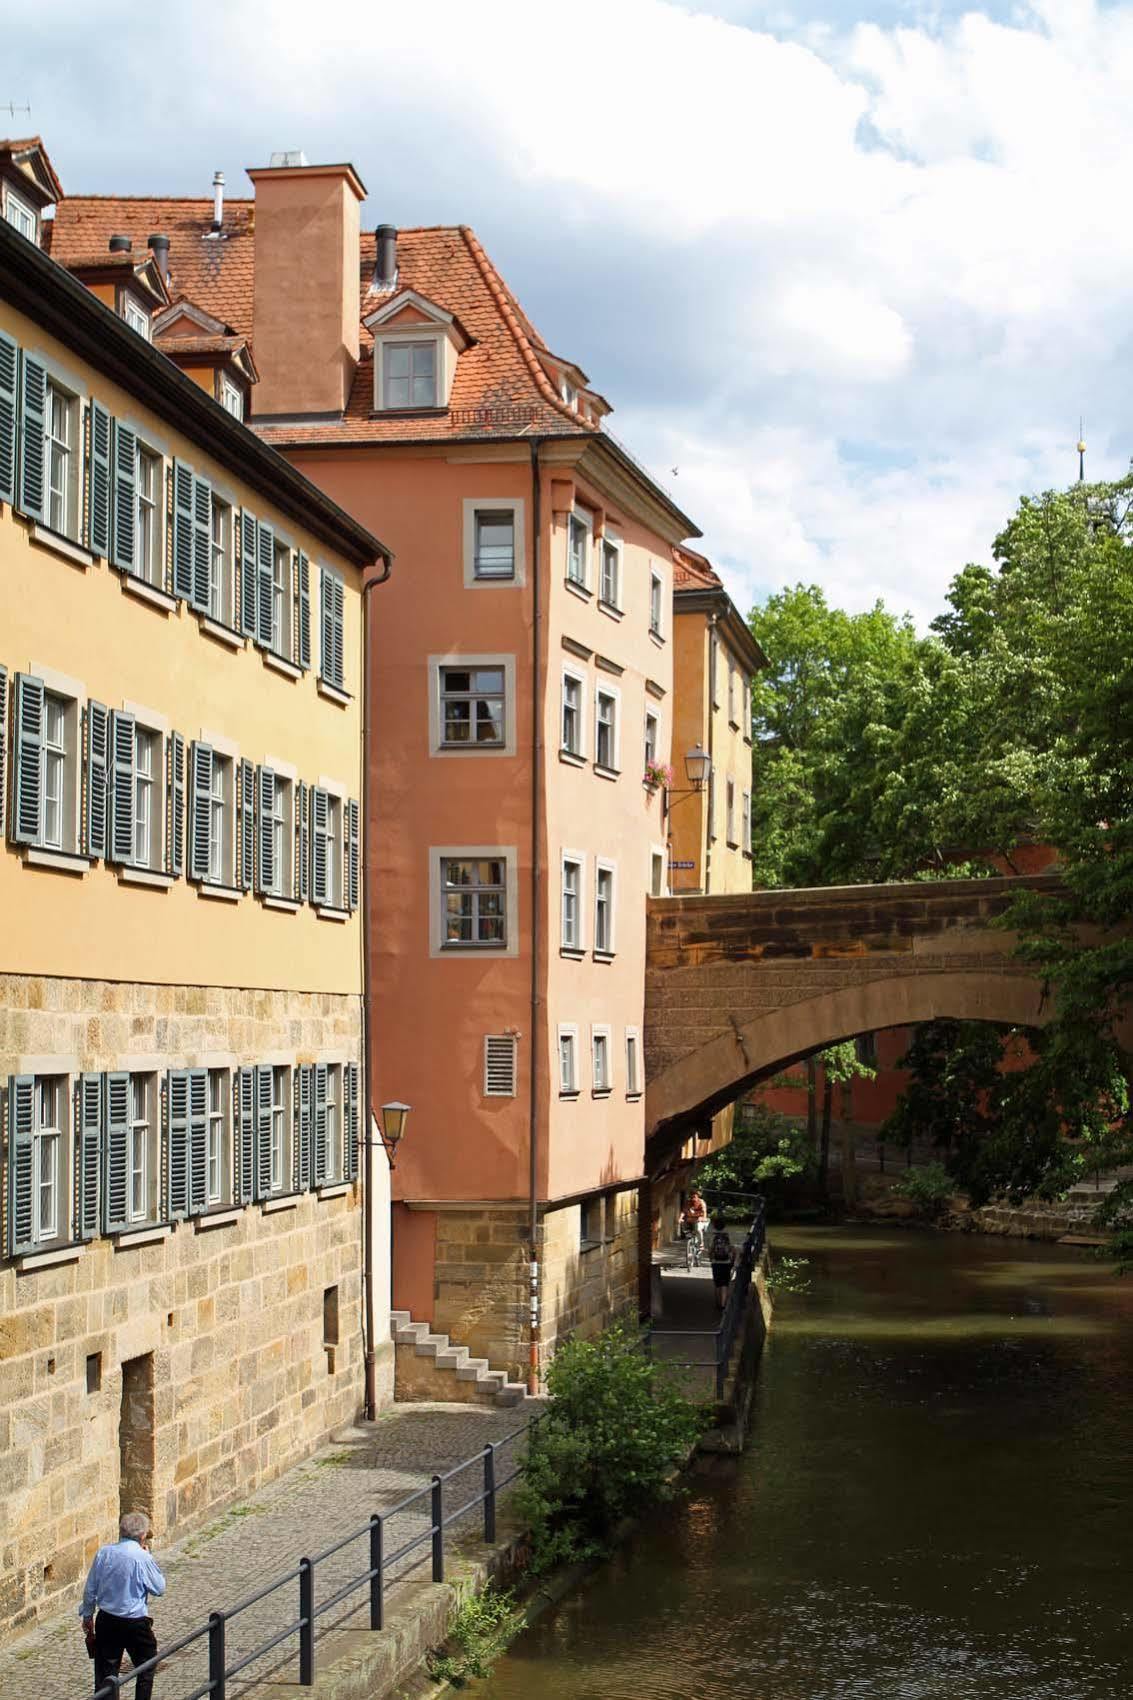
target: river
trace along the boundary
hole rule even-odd
[[[809,1258],[810,1291],[780,1298],[761,1367],[750,1448],[740,1460],[705,1460],[679,1501],[653,1515],[639,1536],[579,1592],[529,1630],[476,1691],[480,1700],[959,1700],[1119,1700],[1133,1693],[1133,1277],[1118,1278],[1087,1251],[1010,1240],[863,1229],[772,1229],[775,1251]]]

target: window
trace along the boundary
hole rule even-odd
[[[3,211],[5,220],[31,242],[38,242],[38,220],[35,208],[9,187],[5,185]]]
[[[225,1202],[227,1195],[228,1109],[229,1096],[227,1071],[222,1069],[209,1069],[208,1075],[207,1153],[206,1196],[208,1206],[215,1206]]]
[[[580,1249],[590,1248],[601,1244],[602,1202],[601,1198],[592,1198],[581,1201],[579,1208],[579,1239]]]
[[[644,757],[646,768],[656,762],[659,732],[659,723],[658,716],[650,710],[646,710],[645,715]]]
[[[567,582],[582,588],[588,587],[588,554],[590,534],[590,527],[584,518],[576,512],[569,516],[568,525]]]
[[[726,839],[728,844],[733,847],[737,844],[735,814],[735,789],[734,782],[730,777],[726,782]]]
[[[504,860],[489,858],[468,860],[445,857],[441,861],[441,890],[444,922],[443,943],[448,948],[502,948],[506,943],[506,870]]]
[[[660,573],[653,569],[651,573],[650,588],[650,631],[653,636],[659,638],[663,636],[662,618],[663,614],[663,590],[664,582]]]
[[[47,691],[43,700],[43,842],[46,847],[62,850],[72,842],[72,836],[68,830],[67,785],[68,754],[67,721],[67,705],[66,700]]]
[[[636,1028],[626,1028],[626,1096],[638,1096],[641,1090],[640,1077],[640,1034]]]
[[[343,1149],[342,1088],[342,1066],[337,1064],[327,1066],[326,1107],[326,1177],[328,1181],[340,1180],[344,1176]]]
[[[503,747],[505,743],[505,673],[503,667],[481,668],[441,667],[440,672],[443,747],[454,748],[473,746],[481,748]]]
[[[611,692],[598,688],[596,695],[595,765],[611,771],[617,771],[618,750],[617,727],[617,697]]]
[[[291,659],[292,639],[291,597],[292,557],[290,548],[277,542],[274,547],[273,559],[271,632],[269,647],[278,655],[286,659]]]
[[[716,829],[715,824],[716,816],[715,771],[710,769],[707,782],[706,799],[707,833],[709,839],[714,840],[716,836]]]
[[[272,1070],[270,1175],[270,1192],[275,1193],[283,1191],[291,1174],[290,1151],[290,1069],[276,1065]]]
[[[293,822],[294,793],[292,781],[274,771],[261,769],[260,787],[261,830],[267,839],[264,862],[261,866],[259,886],[270,895],[291,897],[292,889],[292,849],[294,837]]]
[[[877,1044],[875,1032],[869,1032],[857,1036],[854,1042],[856,1059],[859,1064],[867,1067],[876,1068],[877,1064]]]
[[[132,1223],[144,1221],[149,1217],[151,1209],[152,1150],[154,1129],[153,1109],[154,1097],[152,1076],[133,1072],[129,1077],[129,1120],[127,1130],[127,1220]]]
[[[45,454],[47,462],[47,490],[46,519],[49,527],[61,535],[74,539],[78,537],[78,469],[80,456],[76,451],[77,439],[78,402],[49,378],[46,385],[45,420]]]
[[[561,943],[564,950],[581,950],[583,946],[582,931],[582,895],[583,865],[580,857],[564,854],[562,860],[562,926]]]
[[[326,878],[326,905],[332,908],[345,908],[343,880],[343,804],[341,798],[332,793],[327,793],[325,836]]]
[[[66,1179],[63,1166],[65,1158],[66,1081],[64,1075],[35,1076],[33,1096],[32,1163],[33,1208],[32,1229],[35,1244],[43,1245],[65,1236],[69,1228]]]
[[[714,709],[719,707],[718,689],[719,681],[719,648],[715,635],[711,635],[709,641],[709,692],[711,703]]]
[[[736,680],[734,666],[729,658],[728,669],[728,718],[731,726],[737,726],[736,711]]]
[[[742,710],[743,736],[750,742],[752,735],[752,680],[744,674],[741,680],[741,688],[743,701]]]
[[[751,793],[745,791],[742,795],[742,850],[747,855],[752,854],[752,804]]]
[[[214,497],[211,508],[209,596],[208,612],[211,618],[226,625],[231,623],[232,595],[232,511],[230,506]]]
[[[593,1026],[592,1031],[592,1089],[594,1093],[609,1093],[612,1085],[610,1047],[610,1030],[608,1026]]]
[[[232,778],[232,761],[214,754],[210,784],[209,825],[210,846],[208,876],[213,883],[228,883],[230,878],[231,856],[229,851]]]
[[[136,450],[135,489],[136,525],[135,560],[137,573],[148,582],[160,586],[163,575],[163,558],[161,542],[162,484],[162,464],[161,459],[139,445]]]
[[[577,1028],[573,1026],[560,1026],[558,1032],[559,1072],[559,1090],[561,1095],[575,1095],[578,1091],[577,1051]]]
[[[594,952],[600,954],[612,954],[614,950],[614,923],[615,871],[611,866],[600,863],[596,867],[595,886],[595,909]]]
[[[665,876],[665,861],[664,852],[654,851],[651,854],[650,879],[650,892],[652,896],[659,897],[664,895]]]
[[[161,772],[161,735],[135,723],[134,734],[134,863],[142,868],[152,868],[160,862],[162,846],[160,792]]]
[[[562,751],[582,759],[583,681],[578,675],[564,672],[562,688]]]
[[[516,1070],[518,1041],[515,1035],[486,1035],[484,1045],[484,1096],[514,1097],[516,1093]]]
[[[621,548],[619,543],[606,537],[601,544],[601,576],[599,596],[601,602],[611,608],[621,609]]]
[[[241,389],[222,373],[219,380],[219,397],[220,403],[224,409],[236,418],[242,420],[244,416],[244,398]]]
[[[123,310],[122,315],[127,325],[146,341],[151,340],[151,324],[150,315],[135,297],[128,293],[123,296]]]
[[[383,373],[383,406],[392,409],[436,406],[436,343],[431,341],[406,343],[385,343],[382,351]]]
[[[480,580],[510,580],[515,578],[515,516],[512,510],[476,510],[474,522],[474,577]]]

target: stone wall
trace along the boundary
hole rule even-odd
[[[356,1416],[364,1394],[360,1321],[360,1191],[356,1185],[290,1195],[130,1235],[95,1239],[0,1266],[0,1638],[77,1598],[89,1558],[100,1543],[114,1537],[120,1509],[146,1509],[161,1537],[182,1534],[308,1454],[338,1425]],[[129,985],[2,976],[0,980],[0,1076],[24,1070],[36,1058],[73,1058],[75,1071],[128,1067],[144,1056],[173,1067],[283,1059],[299,1062],[360,1054],[360,1000],[345,996]],[[338,1342],[325,1337],[324,1292],[337,1286]],[[392,1348],[379,1364],[381,1399],[392,1397]],[[126,1469],[129,1496],[144,1503],[121,1505],[121,1470]]]

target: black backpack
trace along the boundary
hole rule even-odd
[[[711,1243],[709,1256],[711,1263],[727,1263],[731,1262],[732,1248],[730,1238],[725,1231],[721,1230],[715,1233]]]

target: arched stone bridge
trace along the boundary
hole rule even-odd
[[[1014,934],[992,924],[1020,888],[1058,892],[1058,876],[1040,876],[789,890],[648,900],[645,1019],[646,1121],[651,1156],[658,1155],[754,1083],[826,1045],[875,1029],[945,1017],[980,1019],[1017,1025],[1040,1025],[1047,1017],[1040,980],[1027,966],[1013,959]]]

